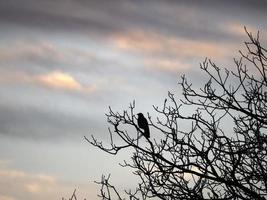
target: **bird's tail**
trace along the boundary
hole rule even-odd
[[[147,128],[144,129],[144,135],[146,138],[150,138],[150,131],[148,125]]]

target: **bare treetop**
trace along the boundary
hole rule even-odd
[[[132,169],[140,181],[134,191],[129,190],[124,194],[120,194],[116,188],[109,181],[110,177],[103,177],[99,183],[102,187],[100,197],[107,200],[118,199],[187,199],[267,199],[267,75],[267,60],[266,55],[267,51],[260,43],[258,33],[255,37],[245,29],[248,36],[249,41],[245,43],[248,52],[240,52],[242,58],[233,60],[236,68],[232,71],[220,68],[213,62],[207,59],[201,64],[201,68],[207,76],[207,81],[203,88],[195,90],[190,82],[183,75],[180,83],[183,93],[183,98],[180,102],[173,93],[169,93],[162,107],[153,106],[159,116],[147,116],[151,139],[140,137],[143,128],[138,123],[135,111],[135,103],[131,104],[129,109],[122,113],[114,112],[111,108],[107,116],[110,127],[109,131],[110,137],[110,145],[105,145],[93,137],[91,139],[85,138],[90,143],[108,153],[114,154],[129,149],[133,152],[130,158],[121,165]],[[186,107],[190,107],[195,109],[193,113],[185,113],[181,111]],[[154,137],[155,132],[161,133],[161,138]],[[180,125],[185,123],[191,125],[186,128]],[[114,137],[121,138],[118,142]]]

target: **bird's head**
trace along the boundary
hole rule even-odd
[[[145,116],[141,113],[136,114],[139,116],[137,117],[141,117]]]

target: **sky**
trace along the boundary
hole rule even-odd
[[[133,187],[136,181],[128,169],[122,169],[117,163],[130,156],[125,151],[115,158],[104,153],[88,144],[83,137],[92,135],[108,144],[108,125],[105,115],[110,105],[116,111],[127,109],[132,101],[136,101],[136,112],[153,112],[152,104],[161,106],[169,90],[179,97],[181,90],[178,84],[183,73],[198,87],[205,79],[205,75],[199,70],[199,65],[206,57],[210,58],[220,66],[234,69],[233,58],[239,57],[238,50],[244,48],[243,42],[247,39],[243,26],[255,34],[259,30],[262,43],[267,45],[267,0],[238,0],[232,1],[194,0],[116,0],[112,1],[90,0],[0,0],[0,200],[34,200],[61,199],[61,197],[69,197],[76,187],[79,198],[96,199],[99,188],[93,181],[100,180],[102,174],[112,174],[111,179],[118,187]]]

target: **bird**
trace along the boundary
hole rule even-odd
[[[139,128],[144,130],[143,134],[147,139],[150,138],[150,132],[148,122],[147,120],[142,113],[138,113],[137,115],[138,115],[137,123],[138,123]]]

